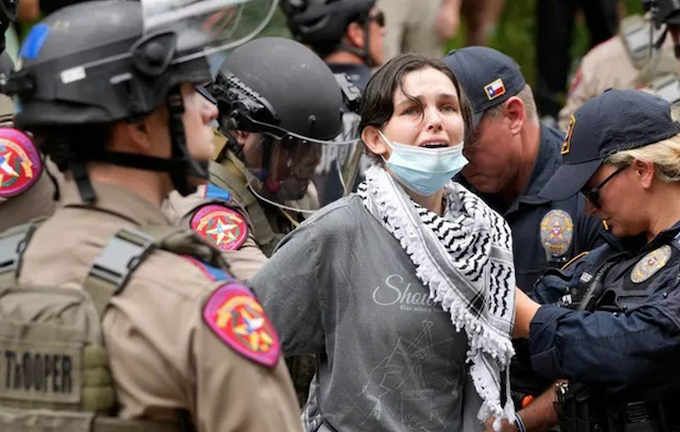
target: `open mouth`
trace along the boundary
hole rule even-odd
[[[437,148],[448,147],[448,145],[444,142],[427,142],[429,143],[422,144],[421,147],[426,148]]]

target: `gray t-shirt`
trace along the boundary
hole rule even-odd
[[[447,312],[429,298],[429,291],[416,276],[414,265],[396,240],[365,208],[360,198],[354,195],[327,206],[284,239],[277,251],[251,282],[280,336],[285,352],[290,355],[312,353],[319,355],[320,365],[306,413],[307,429],[313,431],[320,420],[339,432],[362,431],[470,431],[483,429],[475,417],[481,403],[470,380],[465,360],[468,343],[465,333],[456,331]]]

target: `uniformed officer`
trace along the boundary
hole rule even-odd
[[[371,68],[380,66],[384,63],[385,16],[375,5],[376,0],[283,0],[282,5],[291,32],[297,40],[308,46],[324,60],[333,72],[347,74],[352,83],[363,90],[371,75]]]
[[[626,89],[651,86],[654,81],[663,77],[674,74],[680,74],[680,68],[674,57],[670,38],[665,39],[664,29],[657,29],[650,39],[650,31],[654,23],[638,15],[628,17],[621,22],[618,34],[592,49],[584,56],[571,84],[565,105],[559,112],[559,125],[562,130],[566,130],[571,116],[578,107],[609,88]],[[661,44],[661,48],[654,47]]]
[[[323,189],[316,189],[317,170],[324,162],[321,157],[323,147],[330,147],[338,155],[354,142],[331,141],[342,131],[343,93],[330,69],[309,49],[297,42],[280,38],[264,38],[249,42],[235,50],[223,64],[209,91],[218,102],[220,130],[225,134],[217,143],[214,160],[210,165],[210,181],[190,197],[182,198],[176,192],[170,195],[166,208],[183,226],[192,228],[223,251],[235,275],[243,280],[252,277],[271,254],[280,240],[325,200]]]
[[[495,210],[502,214],[509,224],[512,232],[517,286],[528,293],[532,290],[535,282],[547,268],[563,266],[571,258],[591,249],[598,241],[601,225],[598,220],[584,215],[585,201],[580,195],[564,200],[543,199],[537,195],[563,161],[560,154],[565,134],[539,123],[532,92],[514,60],[496,50],[480,47],[468,47],[449,54],[444,60],[458,78],[473,106],[473,136],[466,145],[465,154],[470,163],[463,169],[460,182],[478,195]],[[539,395],[552,383],[532,372],[525,345],[518,342],[515,347],[517,352],[511,370],[513,396],[518,407],[525,405],[534,397]]]
[[[451,52],[444,60],[458,78],[474,108],[474,130],[470,142],[466,143],[465,154],[470,163],[463,169],[461,181],[505,217],[512,229],[517,283],[522,290],[529,292],[538,278],[547,268],[562,266],[572,257],[590,249],[596,244],[602,226],[597,219],[582,215],[585,204],[583,197],[577,196],[564,200],[546,200],[537,195],[562,162],[561,152],[565,134],[540,124],[531,90],[514,60],[493,49],[481,47],[469,47]]]
[[[589,101],[576,111],[565,147],[564,163],[540,194],[554,199],[562,199],[580,192],[588,198],[587,212],[607,221],[614,236],[605,244],[563,270],[546,276],[536,285],[535,298],[542,302],[543,307],[518,293],[516,332],[528,337],[533,367],[545,376],[571,380],[545,396],[559,401],[561,430],[642,431],[659,432],[679,430],[680,418],[676,405],[680,384],[679,375],[673,372],[679,360],[680,327],[678,322],[680,259],[680,126],[670,118],[670,105],[662,99],[638,90],[611,90]],[[576,311],[549,304],[561,300],[572,300]],[[524,417],[527,429],[538,419]],[[555,417],[555,413],[544,412],[537,417]]]
[[[2,355],[0,389],[0,421],[3,430],[184,431],[276,431],[300,430],[299,410],[274,328],[251,292],[226,273],[219,252],[190,231],[171,227],[161,212],[161,202],[173,188],[187,195],[208,175],[205,167],[212,154],[212,123],[218,110],[197,93],[194,85],[211,79],[205,53],[233,45],[252,36],[253,26],[235,18],[244,13],[263,22],[277,2],[148,2],[90,1],[61,9],[33,28],[21,49],[21,69],[9,79],[7,90],[18,95],[23,108],[16,118],[18,124],[33,132],[41,146],[68,175],[62,205],[44,224],[23,226],[4,234],[0,242],[0,351]]]
[[[57,168],[37,150],[31,138],[25,133],[14,128],[12,119],[15,111],[12,99],[0,93],[0,231],[34,218],[46,216],[52,213],[56,205],[55,195],[58,182],[62,180]],[[5,50],[5,32],[15,18],[16,2],[12,0],[2,0],[0,4],[0,76],[8,77],[15,65]]]

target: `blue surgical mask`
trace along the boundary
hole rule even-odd
[[[379,134],[392,151],[389,159],[385,161],[387,166],[402,184],[413,191],[424,196],[432,196],[457,174],[461,171],[468,161],[462,154],[463,142],[453,147],[439,148],[424,148],[392,142],[386,138],[382,132],[378,130]]]

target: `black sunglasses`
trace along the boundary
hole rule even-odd
[[[382,11],[375,14],[376,15],[371,15],[367,17],[366,21],[369,23],[374,20],[380,27],[384,27],[385,25],[385,16],[383,12]]]
[[[581,190],[581,192],[588,201],[595,207],[599,209],[601,208],[600,205],[599,193],[602,188],[612,179],[618,174],[627,168],[630,165],[627,165],[620,168],[615,171],[594,188],[587,190]]]

